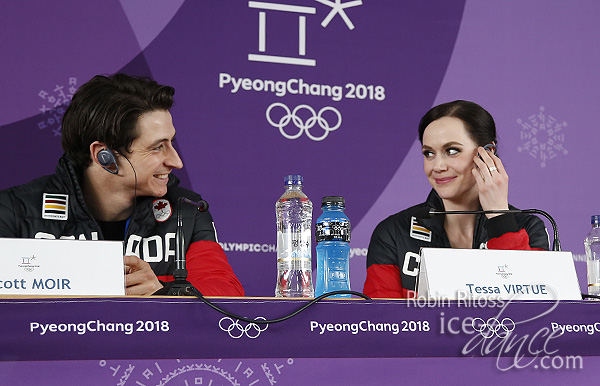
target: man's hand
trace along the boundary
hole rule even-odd
[[[148,263],[136,256],[124,256],[124,267],[125,277],[126,295],[150,295],[163,287]]]

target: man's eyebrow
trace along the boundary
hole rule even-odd
[[[167,139],[161,139],[157,140],[148,145],[148,148],[152,148],[157,146],[166,140]]]
[[[162,138],[155,141],[148,145],[148,148],[153,148],[166,141],[172,141],[175,139],[175,135],[173,135],[173,137],[169,139],[170,138]]]

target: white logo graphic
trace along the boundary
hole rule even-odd
[[[515,324],[513,320],[509,318],[504,318],[500,321],[496,318],[490,318],[486,321],[478,317],[473,319],[472,324],[473,329],[481,334],[482,337],[486,339],[493,337],[494,335],[502,339],[506,338],[515,328]]]
[[[358,6],[362,5],[362,0],[358,0],[352,1],[345,3],[341,3],[341,0],[335,0],[335,3],[329,0],[315,0],[320,3],[331,7],[332,9],[330,12],[321,24],[325,28],[338,12],[342,18],[349,29],[352,30],[355,28],[354,25],[346,14],[344,9]]]
[[[509,266],[506,264],[502,266],[498,266],[498,272],[495,274],[505,279],[506,279],[511,276],[512,276],[512,273],[508,271]]]
[[[248,54],[248,60],[252,61],[309,66],[316,66],[316,60],[312,59],[300,58],[262,54],[266,51],[266,10],[288,12],[297,13],[301,14],[298,18],[298,55],[302,57],[306,56],[306,14],[316,14],[316,8],[312,7],[298,6],[274,3],[270,3],[254,1],[249,1],[249,7],[264,10],[259,12],[259,51],[261,54]]]
[[[288,139],[298,139],[304,131],[308,137],[314,141],[322,141],[328,136],[329,132],[333,131],[339,128],[342,122],[342,117],[339,111],[332,107],[327,106],[322,108],[317,114],[313,108],[304,104],[298,106],[292,111],[283,103],[276,102],[270,105],[266,111],[266,116],[267,120],[273,127],[277,127],[282,135]],[[281,107],[286,113],[276,122],[272,119],[271,114],[272,110],[277,107]],[[327,111],[332,111],[337,117],[337,122],[331,127],[328,121],[323,117],[323,113]],[[290,136],[284,129],[291,121],[300,130],[296,133]],[[320,136],[315,136],[310,133],[310,129],[317,123],[325,132]],[[312,114],[305,122],[296,114],[303,109],[307,110]]]
[[[227,332],[233,339],[238,339],[245,335],[249,338],[254,339],[258,337],[262,331],[265,331],[268,327],[267,323],[261,326],[255,323],[248,323],[245,327],[241,325],[239,320],[234,320],[229,317],[223,317],[219,322],[219,326],[222,330]],[[256,320],[267,320],[263,317],[257,317]]]
[[[256,1],[248,1],[248,8],[259,9],[259,33],[258,50],[261,54],[248,54],[248,61],[309,66],[316,66],[316,60],[305,58],[306,54],[306,15],[316,15],[316,7],[311,7]],[[299,14],[298,19],[298,57],[283,56],[266,54],[267,46],[267,11],[286,12]],[[338,13],[349,29],[353,30],[355,27],[345,12],[346,8],[362,5],[362,0],[356,0],[344,3],[339,0],[332,1],[328,0],[315,0],[320,3],[328,6],[332,8],[321,24],[325,28]]]
[[[564,148],[564,133],[560,133],[567,126],[566,122],[559,123],[557,119],[545,113],[545,108],[541,105],[539,113],[532,115],[525,120],[519,119],[517,121],[522,127],[520,135],[524,143],[516,149],[520,152],[527,152],[534,158],[540,160],[541,167],[546,167],[546,161],[554,158],[560,153],[567,155],[569,151]]]
[[[40,268],[40,266],[35,264],[35,260],[38,258],[34,255],[31,256],[25,256],[21,257],[22,263],[17,265],[19,268],[23,268],[26,272],[33,272],[36,268]]]
[[[153,213],[155,218],[157,222],[162,222],[166,221],[170,217],[172,213],[172,209],[171,205],[169,201],[165,199],[158,199],[153,202]]]

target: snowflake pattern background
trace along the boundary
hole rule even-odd
[[[74,94],[77,89],[77,78],[73,77],[70,77],[67,86],[56,85],[52,91],[41,90],[38,94],[39,97],[43,99],[45,103],[40,108],[42,120],[38,121],[37,125],[40,130],[51,130],[55,137],[57,136],[61,137],[61,125],[62,119],[67,107],[70,103]]]
[[[540,106],[538,113],[532,115],[525,120],[517,119],[517,123],[521,125],[520,138],[523,144],[516,149],[520,152],[526,152],[535,159],[539,159],[541,167],[546,167],[547,161],[556,157],[560,154],[567,155],[568,151],[564,146],[564,134],[563,130],[567,127],[567,122],[560,122],[552,116],[547,114],[544,107]]]
[[[135,385],[144,386],[154,385],[159,386],[165,386],[171,383],[179,385],[213,385],[213,381],[217,380],[216,385],[247,386],[276,385],[281,379],[283,367],[294,365],[294,358],[284,359],[280,357],[279,363],[273,362],[269,365],[261,359],[254,360],[248,359],[243,361],[218,359],[208,362],[183,364],[180,359],[176,359],[176,364],[172,360],[152,361],[137,361],[135,366],[131,363],[109,361],[103,360],[99,361],[99,367],[108,369],[116,382],[116,386],[125,386],[135,381]],[[255,371],[257,364],[261,371]],[[272,365],[275,371],[271,370]],[[232,366],[237,362],[237,366]]]

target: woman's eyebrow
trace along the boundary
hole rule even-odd
[[[458,145],[463,146],[463,144],[457,141],[452,141],[443,145],[442,147],[445,148],[452,146]],[[422,149],[431,149],[433,148],[427,145],[422,145]]]

